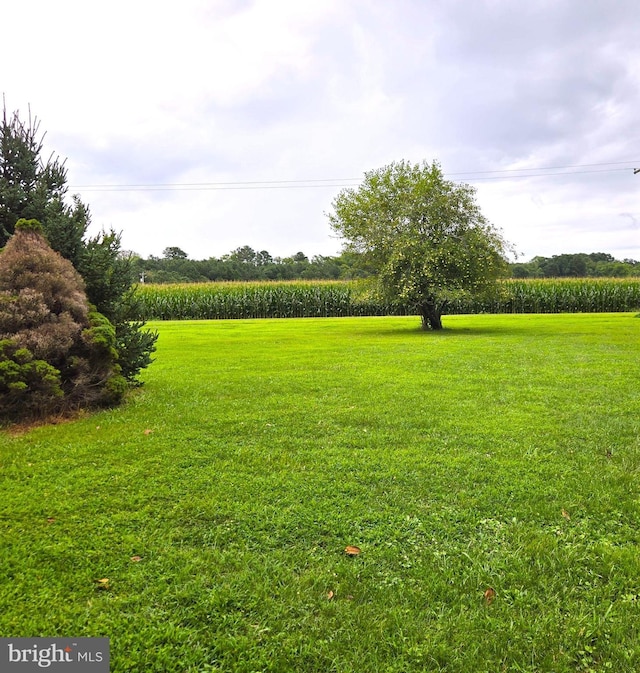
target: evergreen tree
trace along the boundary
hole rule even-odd
[[[38,220],[42,225],[45,236],[51,248],[70,261],[83,278],[89,302],[115,326],[119,363],[124,377],[131,383],[135,383],[141,370],[149,365],[158,335],[143,329],[144,323],[134,320],[136,313],[136,297],[133,288],[135,276],[131,261],[128,257],[120,255],[121,238],[114,230],[89,238],[87,232],[91,220],[89,209],[77,195],[68,198],[67,173],[63,160],[53,155],[45,162],[42,157],[44,134],[40,133],[38,120],[29,116],[26,122],[21,119],[18,112],[9,115],[4,105],[0,124],[0,247],[4,247],[13,233],[18,219]]]
[[[16,224],[16,230],[0,255],[0,420],[43,415],[75,408],[109,405],[119,402],[127,386],[119,365],[114,326],[90,305],[87,299],[83,280],[70,262],[51,249],[43,235],[38,221],[21,219]]]

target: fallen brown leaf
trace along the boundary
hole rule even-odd
[[[333,599],[334,595],[334,592],[330,590],[327,595],[327,599],[329,600]]]
[[[153,431],[150,429],[145,429],[143,433],[144,435],[148,435],[152,433]]]
[[[563,517],[567,520],[571,520],[569,519],[571,518],[568,512],[564,509],[562,509],[561,513]]]
[[[344,549],[345,554],[349,556],[356,556],[360,554],[361,553],[361,549],[359,547],[350,545]]]
[[[101,578],[93,581],[96,583],[98,589],[105,590],[109,589],[110,587],[110,582],[109,578]]]
[[[55,522],[55,518],[53,517],[48,517],[47,519],[47,523],[51,524]]]
[[[489,605],[493,602],[496,597],[496,593],[494,589],[491,587],[489,587],[485,590],[484,595],[484,599],[487,605]]]
[[[135,555],[130,558],[130,560],[133,562],[138,562],[142,560],[142,557],[138,556],[139,555]]]

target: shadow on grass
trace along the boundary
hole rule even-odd
[[[418,338],[440,339],[445,338],[466,336],[471,337],[476,336],[480,337],[487,336],[503,336],[526,333],[539,336],[549,332],[548,328],[541,325],[537,327],[532,326],[531,321],[523,318],[531,318],[539,314],[481,314],[484,319],[483,324],[456,324],[456,321],[447,321],[447,316],[443,316],[443,329],[439,330],[425,329],[421,327],[420,319],[416,317],[416,323],[411,325],[385,326],[381,325],[379,329],[367,332],[370,334],[374,332],[382,336],[411,336]],[[487,324],[486,320],[493,317],[497,318],[495,324]],[[518,320],[505,319],[505,315],[518,317]],[[455,315],[448,318],[468,317]]]
[[[466,337],[500,335],[506,335],[512,333],[519,333],[527,330],[510,329],[506,328],[502,329],[481,327],[477,328],[444,328],[441,330],[425,330],[418,327],[416,328],[391,328],[367,331],[366,334],[370,335],[378,335],[382,337],[393,337],[422,338],[426,340],[441,339],[445,339],[455,337]],[[365,334],[364,330],[361,334]]]

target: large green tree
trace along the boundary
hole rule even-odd
[[[376,273],[379,289],[388,298],[413,309],[420,315],[424,329],[442,329],[442,317],[452,300],[487,291],[508,270],[506,257],[509,247],[499,231],[483,216],[475,200],[475,191],[471,186],[446,180],[437,162],[417,164],[401,161],[366,173],[360,187],[343,189],[335,199],[329,218],[333,230],[345,239],[345,250],[360,253],[365,264]]]
[[[16,223],[19,219],[38,220],[52,249],[70,261],[84,279],[88,299],[115,327],[119,362],[124,378],[135,383],[141,370],[150,364],[157,335],[143,328],[144,324],[134,319],[136,313],[135,276],[131,258],[121,254],[120,236],[113,230],[89,237],[90,211],[77,195],[68,196],[67,171],[63,161],[53,154],[45,161],[42,157],[44,135],[40,132],[38,119],[29,116],[25,122],[16,111],[10,115],[4,105],[0,122],[0,248],[4,247],[14,232]]]

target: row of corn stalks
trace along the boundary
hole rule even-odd
[[[254,282],[178,284],[172,285],[140,285],[139,290],[139,318],[147,320],[276,318],[404,315],[412,313],[411,309],[392,305],[376,298],[357,282],[333,281],[309,282]],[[545,279],[505,280],[499,286],[499,291],[489,296],[451,302],[446,314],[467,313],[534,313],[635,311],[640,307],[640,279],[585,278],[581,279]]]

